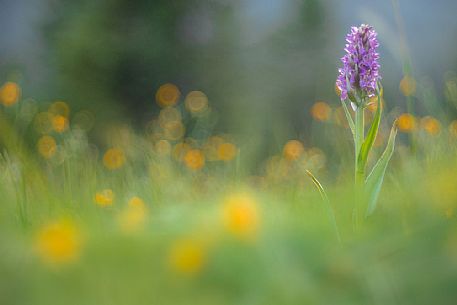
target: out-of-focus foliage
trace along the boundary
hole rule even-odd
[[[350,132],[339,107],[319,101],[309,109],[314,120],[314,134],[341,156],[335,161],[327,150],[311,146],[297,139],[283,139],[281,147],[272,155],[259,162],[261,167],[252,173],[241,167],[244,150],[253,143],[238,144],[230,134],[214,134],[205,122],[212,116],[211,104],[200,91],[187,92],[169,83],[152,95],[160,109],[159,114],[140,132],[120,123],[104,134],[106,146],[95,145],[88,136],[93,125],[88,112],[74,112],[68,104],[59,100],[42,109],[32,100],[7,92],[23,92],[17,83],[11,82],[4,86],[0,95],[9,97],[0,110],[1,146],[0,171],[0,229],[0,304],[151,304],[252,304],[366,304],[372,302],[383,304],[452,304],[455,298],[457,236],[454,222],[456,215],[457,130],[455,121],[449,123],[430,116],[420,118],[410,114],[400,115],[397,149],[386,177],[377,209],[357,231],[353,231],[352,212],[354,199],[351,166],[351,152],[347,145]],[[307,174],[308,169],[326,185],[330,206],[326,206]],[[382,125],[373,149],[379,155],[387,140],[389,128]],[[368,121],[373,118],[374,107],[366,107]],[[178,92],[186,98],[175,103]],[[192,106],[207,105],[201,112]],[[329,207],[336,219],[329,219]],[[396,113],[385,115],[391,120]]]
[[[245,2],[219,1],[138,1],[133,5],[130,0],[105,1],[53,2],[54,17],[45,28],[52,52],[52,62],[58,69],[55,84],[62,96],[75,105],[95,111],[100,121],[104,122],[107,118],[128,121],[135,117],[133,123],[137,125],[149,119],[159,109],[152,107],[152,95],[163,83],[172,82],[184,90],[202,90],[209,96],[213,106],[224,115],[219,117],[214,128],[233,131],[243,140],[255,138],[261,145],[269,150],[277,147],[267,139],[273,136],[306,137],[303,105],[315,99],[317,80],[331,81],[334,77],[333,63],[325,59],[329,55],[321,52],[331,42],[333,23],[322,18],[332,10],[317,0],[308,0],[297,3],[278,3],[274,1],[265,5],[260,1]],[[266,151],[252,151],[252,157],[265,156]],[[264,124],[274,116],[278,124]]]
[[[407,41],[396,37],[397,24],[366,11],[361,18],[356,7],[329,1],[258,0],[242,1],[208,0],[164,1],[46,1],[44,34],[46,39],[43,65],[49,66],[50,76],[34,71],[34,78],[49,78],[49,84],[39,89],[19,65],[2,61],[4,47],[0,49],[0,292],[0,304],[412,304],[454,304],[457,297],[457,228],[455,224],[457,195],[457,78],[451,63],[440,75],[414,71],[413,61],[400,46]],[[385,92],[380,101],[384,115],[367,166],[371,168],[387,144],[390,128],[395,119],[399,132],[375,212],[355,231],[353,227],[353,147],[347,119],[334,88],[337,62],[344,38],[337,35],[344,11],[352,17],[379,24]],[[365,110],[367,130],[375,117],[377,103],[370,102]],[[311,177],[320,181],[330,202],[322,198]],[[13,39],[6,39],[3,45],[14,45]]]

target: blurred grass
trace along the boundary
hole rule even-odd
[[[305,145],[298,139],[274,139],[284,144],[276,154],[263,162],[257,161],[258,171],[253,175],[242,168],[244,152],[253,143],[239,143],[229,134],[212,135],[209,123],[214,112],[193,113],[170,94],[164,94],[172,105],[164,107],[146,131],[134,131],[125,125],[108,128],[102,133],[103,141],[94,146],[89,135],[91,131],[70,112],[64,117],[69,121],[68,128],[56,123],[55,103],[46,109],[36,108],[28,120],[22,120],[27,103],[18,95],[15,102],[3,107],[0,114],[2,157],[0,161],[0,304],[347,304],[453,304],[456,298],[457,242],[455,211],[457,200],[456,152],[457,136],[452,129],[445,129],[445,120],[419,119],[402,130],[382,189],[378,208],[359,231],[353,232],[351,218],[354,199],[349,129],[343,127],[338,109],[320,104],[311,111],[314,118],[312,133],[322,149]],[[341,237],[339,244],[319,193],[306,173],[310,169],[325,186]],[[412,132],[416,140],[416,153],[412,152],[408,137]],[[386,143],[387,125],[381,128],[380,139]],[[45,136],[55,139],[43,146],[40,140]],[[375,144],[375,154],[381,153],[383,145]],[[186,128],[184,133],[174,128],[181,124]],[[394,110],[387,116],[391,122],[396,115]],[[50,119],[37,124],[37,117]]]

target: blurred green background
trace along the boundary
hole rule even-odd
[[[0,167],[0,304],[373,304],[455,304],[457,289],[457,159],[457,40],[457,1],[395,0],[390,1],[244,0],[69,1],[53,0],[0,0]],[[334,86],[349,26],[370,23],[379,32],[385,111],[368,166],[382,153],[390,127],[396,118],[399,132],[392,161],[388,167],[376,212],[359,232],[353,228],[353,146]],[[165,83],[175,84],[181,92],[178,106],[159,108],[155,93]],[[197,89],[208,96],[210,110],[195,114],[184,105],[186,95]],[[322,199],[304,170],[310,170],[325,186],[330,202],[325,211]]]
[[[448,71],[455,71],[457,63],[457,41],[453,38],[457,33],[457,1],[443,0],[437,4],[426,0],[410,1],[386,1],[250,0],[240,1],[218,0],[175,0],[135,1],[121,0],[75,1],[44,0],[34,1],[10,1],[2,0],[0,14],[0,79],[19,81],[23,90],[23,97],[33,97],[41,103],[64,99],[75,110],[87,109],[96,114],[98,126],[122,121],[142,129],[159,111],[153,97],[160,85],[170,82],[179,86],[183,98],[191,89],[205,92],[215,113],[219,114],[211,126],[213,132],[232,133],[240,143],[249,142],[253,148],[248,153],[253,158],[271,153],[284,138],[298,138],[311,145],[325,145],[312,137],[312,120],[309,109],[317,101],[322,100],[336,107],[339,102],[334,90],[334,82],[344,46],[344,36],[352,25],[367,23],[374,25],[379,34],[383,82],[388,109],[399,108],[398,112],[406,111],[407,100],[400,94],[399,83],[405,73],[417,78],[419,91],[412,99],[416,112],[439,116],[447,113],[445,120],[455,117],[456,109],[447,104],[443,86]]]

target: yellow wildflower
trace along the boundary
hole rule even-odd
[[[49,159],[55,155],[57,148],[56,142],[54,138],[51,136],[47,136],[47,135],[41,137],[38,142],[37,145],[38,150],[42,157],[46,159]]]
[[[234,194],[225,199],[223,206],[223,222],[228,232],[241,239],[250,239],[256,236],[259,228],[259,221],[258,210],[256,202],[249,194]]]
[[[17,103],[21,93],[21,89],[20,89],[19,85],[13,82],[6,82],[0,89],[0,102],[5,106],[11,106]]]
[[[400,115],[397,120],[397,126],[400,131],[408,133],[414,131],[416,128],[416,121],[415,117],[411,114],[407,113],[403,113],[405,114]]]
[[[201,242],[197,241],[193,239],[183,239],[175,242],[172,246],[170,250],[169,257],[169,264],[172,269],[176,272],[181,274],[190,275],[194,275],[201,271],[204,265],[206,256],[205,250]]]
[[[100,192],[97,192],[95,196],[95,203],[103,207],[111,206],[113,203],[114,198],[114,194],[112,190],[110,189],[105,189]]]
[[[296,140],[289,140],[285,145],[283,151],[284,156],[287,160],[292,161],[297,160],[302,155],[304,151],[304,147],[302,143],[300,141]]]
[[[57,115],[53,117],[52,122],[53,129],[58,133],[61,133],[68,129],[68,120],[65,116],[61,115]]]
[[[144,202],[141,198],[137,197],[132,197],[129,201],[126,208],[120,213],[118,220],[120,226],[123,231],[129,233],[135,232],[141,229],[144,225],[146,220],[147,212],[146,206]]]
[[[124,153],[121,149],[117,148],[109,148],[105,153],[103,157],[103,163],[106,168],[110,170],[113,170],[118,169],[124,165],[125,161],[125,157]]]
[[[189,169],[194,170],[199,170],[204,167],[205,163],[205,159],[204,155],[201,150],[195,149],[189,149],[184,156],[184,162]]]
[[[404,96],[413,96],[416,91],[416,83],[415,79],[410,76],[407,75],[403,77],[403,78],[400,82],[400,86],[399,84],[400,90]]]
[[[44,262],[55,264],[59,264],[73,262],[79,258],[82,246],[82,242],[81,235],[77,227],[71,222],[67,220],[62,220],[47,225],[41,228],[38,233],[35,241],[37,252]]]
[[[320,101],[321,102],[317,102],[312,106],[311,111],[312,116],[315,120],[320,121],[327,121],[330,119],[331,113],[331,108],[326,102]]]
[[[218,146],[217,155],[218,153],[218,159],[224,161],[229,161],[233,160],[236,156],[237,154],[237,148],[234,144],[230,143],[223,143]]]
[[[159,87],[159,88],[156,94],[156,102],[162,107],[174,106],[177,103],[181,93],[180,92],[178,88],[174,84],[168,83]]]
[[[421,124],[421,128],[431,135],[435,135],[439,134],[441,129],[441,125],[439,121],[436,119],[430,116],[425,116],[427,117],[422,118],[420,124]]]

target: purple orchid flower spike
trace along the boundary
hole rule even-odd
[[[344,49],[346,53],[341,59],[343,66],[339,69],[339,73],[336,84],[341,92],[340,98],[343,100],[350,99],[353,107],[358,107],[361,102],[367,97],[375,96],[377,83],[381,78],[379,72],[380,65],[378,61],[379,57],[377,50],[379,44],[377,38],[377,34],[373,27],[362,23],[361,27],[352,27],[350,33],[347,34],[346,39],[347,43]]]

